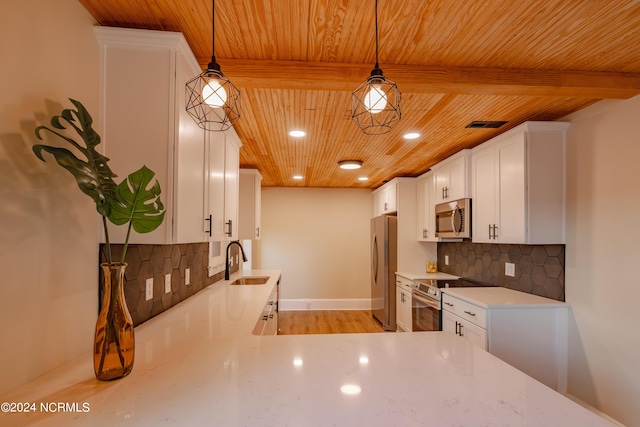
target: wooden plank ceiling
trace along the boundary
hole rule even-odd
[[[256,167],[263,175],[263,186],[356,187],[375,188],[395,176],[417,176],[441,160],[463,148],[472,147],[527,120],[555,120],[602,99],[625,99],[640,93],[640,3],[636,0],[533,0],[513,2],[501,0],[379,0],[379,63],[386,76],[397,83],[402,93],[402,119],[390,133],[379,136],[364,135],[351,119],[351,93],[369,74],[375,61],[375,0],[219,0],[215,2],[215,56],[225,75],[241,90],[242,115],[235,128],[244,145],[241,151],[241,167]],[[204,70],[211,57],[211,0],[79,0],[101,25],[183,32]],[[499,120],[509,122],[499,129],[465,129],[472,120]],[[363,160],[363,168],[356,171],[339,170],[337,162],[344,159]],[[302,129],[308,134],[299,140],[287,135],[290,129]],[[403,140],[402,135],[410,131],[422,134],[417,140]],[[291,179],[296,173],[305,176],[300,182]],[[366,182],[357,181],[360,176],[370,177]]]

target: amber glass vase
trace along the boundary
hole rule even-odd
[[[126,263],[101,263],[103,286],[102,304],[95,329],[94,352],[94,370],[97,379],[107,381],[121,378],[129,374],[133,368],[135,345],[133,323],[125,301],[124,287]]]

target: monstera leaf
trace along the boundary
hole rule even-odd
[[[111,199],[111,214],[109,218],[114,224],[119,225],[129,223],[129,229],[127,235],[127,241],[131,226],[137,233],[147,233],[156,229],[163,221],[165,213],[165,209],[159,197],[161,192],[160,186],[156,179],[152,186],[150,184],[155,175],[153,171],[144,166],[142,168],[131,174],[117,186],[115,198]]]
[[[112,179],[116,177],[107,164],[109,159],[97,151],[96,147],[100,142],[100,137],[92,127],[93,121],[89,113],[80,102],[70,99],[76,109],[64,109],[60,115],[51,118],[51,127],[40,126],[35,129],[36,138],[42,140],[41,132],[45,130],[69,143],[76,151],[84,156],[86,160],[80,158],[69,149],[40,144],[33,145],[33,153],[44,162],[43,151],[53,155],[58,164],[68,170],[75,178],[80,189],[94,200],[97,210],[102,216],[105,237],[107,262],[111,263],[111,253],[107,223],[107,219],[116,225],[129,224],[120,262],[124,262],[131,228],[140,233],[145,233],[155,230],[164,220],[165,210],[160,198],[160,185],[156,180],[152,186],[149,185],[155,174],[145,166],[130,175],[118,186]],[[76,132],[83,140],[84,146],[60,132],[69,128]]]
[[[68,129],[65,124],[71,127],[83,140],[85,147],[81,146],[76,141],[57,131],[45,126],[40,126],[35,129],[36,138],[42,140],[41,131],[46,130],[68,142],[86,157],[86,161],[79,158],[69,149],[40,144],[35,144],[32,148],[35,154],[40,160],[45,161],[42,152],[45,151],[53,155],[59,165],[68,170],[75,178],[80,189],[94,200],[98,212],[104,217],[109,217],[111,205],[110,200],[114,194],[116,185],[113,179],[116,175],[111,171],[107,164],[109,159],[97,152],[95,148],[100,142],[100,137],[92,127],[93,121],[90,115],[80,102],[70,99],[70,100],[78,110],[65,109],[60,116],[54,116],[51,120],[51,127],[60,130]]]

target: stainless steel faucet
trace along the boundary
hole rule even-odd
[[[230,272],[229,254],[231,245],[236,244],[238,245],[240,249],[242,254],[243,262],[247,262],[249,260],[248,259],[244,251],[242,244],[238,241],[231,241],[227,246],[226,250],[225,267],[225,271],[224,280],[229,280]]]

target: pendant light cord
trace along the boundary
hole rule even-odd
[[[378,57],[378,0],[375,0],[375,30],[376,36],[375,40],[376,48],[376,53],[375,68],[377,69],[379,68]]]
[[[214,33],[215,23],[215,0],[212,0],[212,62],[216,63],[215,56],[215,37]]]

